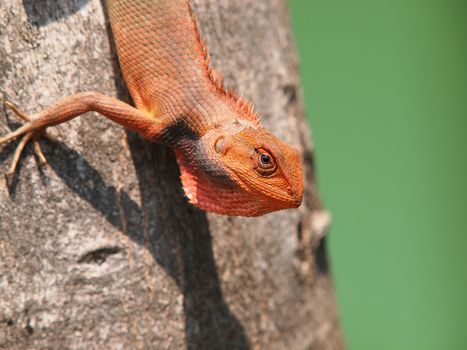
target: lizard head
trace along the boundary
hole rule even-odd
[[[181,171],[181,178],[185,192],[191,203],[205,210],[226,215],[257,216],[278,210],[298,207],[301,203],[303,192],[303,186],[301,156],[298,150],[283,142],[263,128],[245,127],[236,132],[220,131],[211,131],[204,135],[194,148],[189,152],[176,151]]]

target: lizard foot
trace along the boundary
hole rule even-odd
[[[22,131],[31,124],[33,119],[14,104],[6,100],[3,100],[4,106],[10,109],[20,118],[27,123],[23,127],[11,132],[0,138],[0,146],[8,143],[22,136],[22,138],[15,151],[12,163],[9,169],[5,174],[7,181],[11,180],[15,172],[20,159],[25,147],[29,141],[33,141],[35,153],[39,160],[40,165],[44,165],[48,163],[39,143],[39,138],[42,137],[51,138],[46,132],[45,128],[36,129],[26,132]]]

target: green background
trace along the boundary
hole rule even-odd
[[[467,1],[441,0],[372,1],[328,0],[290,0],[292,19],[301,61],[302,79],[308,114],[316,148],[319,186],[325,204],[333,215],[333,225],[329,236],[332,267],[347,346],[352,350],[416,349],[467,350],[467,34]]]

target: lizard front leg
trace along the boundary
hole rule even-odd
[[[96,111],[108,118],[129,129],[136,131],[144,137],[149,139],[156,140],[159,136],[163,129],[163,124],[159,115],[141,110],[131,106],[117,99],[95,92],[84,92],[65,98],[36,114],[29,116],[10,102],[4,101],[5,106],[9,108],[17,115],[26,122],[23,126],[0,138],[0,145],[6,144],[20,137],[23,137],[16,150],[12,164],[6,174],[8,178],[13,175],[25,146],[30,140],[34,140],[35,151],[41,162],[45,164],[46,160],[41,150],[37,139],[41,134],[45,134],[45,129],[50,126],[61,124],[89,111]]]

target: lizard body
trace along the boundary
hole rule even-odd
[[[123,126],[137,132],[145,138],[174,148],[180,168],[183,188],[191,203],[205,210],[227,215],[256,216],[277,210],[300,206],[303,193],[301,159],[298,151],[274,136],[261,126],[260,121],[250,104],[225,89],[210,67],[207,51],[200,34],[197,23],[187,0],[108,0],[107,4],[112,31],[116,44],[118,56],[125,80],[136,107],[96,92],[83,92],[66,98],[30,117],[7,101],[6,105],[28,123],[18,129],[0,138],[0,146],[22,136],[9,174],[14,173],[16,164],[26,143],[33,138],[40,159],[45,159],[36,140],[37,135],[45,132],[46,127],[62,123],[88,111],[96,111]]]

